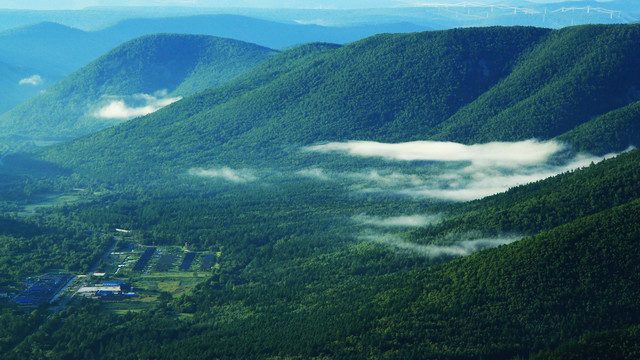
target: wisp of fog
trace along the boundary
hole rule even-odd
[[[467,201],[481,198],[505,191],[512,187],[540,180],[595,163],[616,155],[595,156],[586,154],[569,154],[565,145],[554,141],[541,142],[534,140],[517,142],[494,142],[485,144],[469,145],[447,142],[421,141],[393,144],[363,141],[354,141],[331,143],[305,147],[304,151],[327,153],[335,152],[353,157],[377,157],[389,160],[389,168],[365,169],[353,172],[332,173],[321,168],[316,168],[299,171],[298,175],[326,181],[337,179],[351,181],[352,190],[371,193],[391,193],[414,197],[423,197],[448,201]],[[435,175],[432,168],[420,174],[420,165],[426,170],[429,164],[416,165],[417,172],[405,173],[392,167],[395,163],[408,161],[446,162],[451,164]]]
[[[441,219],[441,215],[422,215],[418,214],[412,215],[405,215],[388,217],[372,216],[365,214],[359,214],[352,217],[353,221],[360,224],[384,228],[405,227],[417,227],[429,225],[436,223]]]
[[[152,95],[143,93],[126,96],[112,96],[114,95],[103,96],[101,102],[106,104],[101,106],[98,110],[94,111],[93,115],[97,118],[105,119],[128,120],[137,117],[144,116],[159,110],[164,107],[182,99],[182,97],[167,97],[167,90],[161,90]]]
[[[228,181],[234,183],[245,183],[257,180],[258,178],[254,171],[247,169],[241,169],[237,170],[226,167],[222,167],[220,168],[215,168],[207,169],[195,168],[189,170],[189,174],[195,176],[209,178],[216,178]]]
[[[493,142],[484,144],[468,145],[453,142],[419,141],[392,144],[369,141],[351,141],[339,143],[331,143],[306,147],[308,151],[323,152],[343,152],[352,156],[371,157],[380,157],[391,160],[413,161],[417,160],[428,161],[468,161],[475,165],[486,166],[515,167],[537,164],[545,161],[552,155],[566,148],[561,144],[553,141],[541,142],[534,140],[528,140],[517,142]]]
[[[407,251],[414,254],[434,259],[442,257],[466,256],[478,251],[503,245],[509,244],[522,238],[521,236],[510,236],[490,238],[480,238],[468,240],[453,241],[446,244],[441,244],[437,245],[431,244],[427,245],[417,244],[403,240],[400,236],[392,234],[383,234],[370,232],[358,237],[362,240],[369,241],[389,246],[399,251]]]
[[[26,78],[22,79],[19,81],[19,85],[27,85],[38,86],[44,83],[44,79],[39,75],[38,74],[34,74],[33,76]]]

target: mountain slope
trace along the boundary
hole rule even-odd
[[[556,139],[572,144],[578,149],[584,151],[588,150],[595,153],[603,154],[612,149],[619,150],[623,149],[627,146],[640,144],[640,101],[636,101],[628,105],[607,113],[588,122],[582,124],[560,136]]]
[[[434,126],[454,114],[458,108],[475,99],[507,74],[520,53],[547,34],[549,30],[530,28],[479,28],[411,34],[375,36],[337,49],[316,52],[300,57],[299,53],[311,48],[305,47],[286,52],[228,84],[183,100],[145,118],[48,151],[50,158],[64,159],[63,152],[76,154],[71,162],[88,163],[88,159],[80,160],[86,146],[104,153],[118,154],[108,149],[123,136],[129,144],[128,161],[167,166],[202,166],[205,162],[239,161],[239,156],[246,161],[289,156],[287,147],[323,141],[357,139],[388,141],[403,141],[425,139]],[[104,165],[112,161],[103,157]],[[149,147],[160,151],[149,152]]]
[[[266,48],[233,40],[197,35],[151,35],[127,42],[69,76],[32,99],[0,117],[0,129],[4,134],[25,136],[33,139],[74,137],[98,130],[160,108],[168,102],[223,83],[272,56],[275,52]]]
[[[109,168],[109,177],[130,171],[171,173],[170,169],[183,171],[194,166],[231,165],[238,163],[259,165],[275,160],[288,166],[308,162],[299,152],[300,146],[332,141],[365,140],[388,142],[440,139],[464,143],[519,140],[534,137],[547,141],[590,121],[603,121],[610,111],[633,112],[633,98],[624,97],[640,82],[636,40],[640,40],[640,25],[613,25],[609,26],[582,26],[554,31],[532,28],[479,28],[397,35],[379,35],[333,50],[325,51],[300,58],[284,53],[227,85],[195,95],[138,121],[49,150],[44,158],[94,174]],[[624,150],[630,145],[619,142],[581,148],[588,151],[608,152]],[[625,132],[624,123],[618,127],[604,130],[601,135]],[[96,150],[109,155],[95,162],[91,159]],[[128,144],[126,154],[115,151],[116,144]],[[137,169],[128,162],[153,165]],[[597,39],[597,46],[587,46],[592,39]],[[576,145],[580,139],[566,137]]]
[[[342,44],[352,42],[378,33],[398,33],[424,31],[425,27],[408,23],[331,27],[274,22],[236,15],[201,15],[197,16],[174,17],[157,19],[130,19],[121,21],[114,25],[103,30],[97,31],[96,34],[103,34],[123,40],[153,33],[193,33],[220,36],[258,44],[271,48],[277,49],[312,42],[329,42]]]
[[[0,114],[1,114],[21,103],[25,99],[34,95],[45,88],[47,84],[42,76],[34,71],[29,69],[0,62],[0,92],[3,96],[0,106]]]
[[[497,236],[505,233],[534,234],[543,230],[548,230],[583,217],[625,204],[631,199],[640,198],[640,167],[634,165],[640,162],[640,151],[635,150],[619,155],[613,159],[572,172],[567,172],[544,180],[510,189],[502,193],[476,201],[441,207],[448,214],[440,223],[410,232],[410,237],[415,241],[424,243],[443,238],[452,233],[461,234],[472,231],[481,232],[488,236]]]
[[[256,358],[285,357],[443,359],[511,358],[522,357],[563,344],[586,334],[638,326],[639,267],[640,201],[630,195],[622,205],[571,221],[530,238],[445,263],[426,265],[409,254],[387,249],[384,245],[352,241],[305,253],[306,238],[297,243],[291,238],[265,242],[244,267],[237,264],[231,249],[226,248],[224,269],[202,283],[191,294],[160,305],[153,311],[122,316],[106,315],[93,306],[69,310],[25,340],[7,358],[31,357],[33,347],[62,355],[82,353],[92,359],[100,348],[107,358]],[[596,170],[572,178],[576,182],[597,178],[600,172],[613,168],[637,167],[637,152],[631,156],[616,158],[594,166]],[[254,251],[252,246],[238,244],[240,251]],[[178,222],[190,222],[199,217],[186,217]],[[79,331],[92,336],[77,336]],[[313,249],[318,243],[306,244]]]
[[[567,28],[555,32],[543,43],[534,48],[503,81],[440,125],[438,139],[453,139],[466,142],[480,142],[534,138],[548,139],[570,130],[582,123],[638,100],[637,89],[640,85],[640,62],[637,49],[634,45],[640,36],[640,26],[594,26]]]
[[[51,22],[44,22],[25,26],[0,32],[0,61],[12,66],[32,69],[32,73],[25,77],[38,75],[48,85],[52,84],[117,46],[140,36],[158,33],[177,33],[207,35],[237,39],[270,47],[287,47],[302,43],[317,41],[343,43],[354,41],[377,33],[421,31],[426,28],[409,24],[367,25],[351,27],[322,27],[313,25],[285,24],[240,16],[222,15],[169,17],[157,19],[128,19],[104,29],[93,31],[85,31]],[[0,108],[10,108],[36,94],[42,88],[26,93],[10,103],[0,98]]]
[[[84,65],[108,49],[112,44],[105,44],[103,40],[97,37],[91,37],[83,31],[47,22],[0,32],[0,62],[14,69],[20,69],[19,73],[8,78],[3,76],[0,81],[3,96],[0,100],[0,114],[14,107],[59,80],[72,71]]]

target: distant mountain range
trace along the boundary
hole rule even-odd
[[[374,34],[386,32],[408,32],[425,30],[424,27],[410,24],[366,25],[354,27],[329,28],[312,25],[286,24],[233,15],[207,15],[154,19],[130,19],[98,31],[85,31],[51,22],[38,23],[0,32],[0,61],[11,67],[29,69],[17,79],[8,79],[0,84],[8,92],[17,87],[21,90],[13,93],[11,98],[0,99],[0,110],[7,110],[19,104],[40,91],[122,43],[143,35],[158,33],[177,33],[209,35],[236,39],[272,48],[288,47],[303,43],[318,41],[344,43],[354,41]],[[29,84],[18,86],[20,79],[38,78],[37,85]]]
[[[349,26],[407,22],[435,29],[444,29],[463,26],[516,25],[527,25],[547,27],[560,27],[590,23],[625,23],[637,21],[640,17],[640,3],[636,0],[621,0],[601,1],[587,0],[551,2],[515,1],[463,1],[450,0],[445,1],[414,3],[399,7],[397,2],[389,1],[385,7],[382,2],[374,3],[369,1],[367,6],[358,7],[351,3],[348,10],[343,6],[325,6],[321,9],[310,6],[306,10],[302,4],[295,8],[291,7],[279,9],[236,7],[217,8],[195,7],[89,7],[79,11],[63,11],[0,10],[0,30],[47,21],[55,22],[87,30],[94,30],[111,26],[119,21],[135,18],[160,18],[180,16],[233,14],[252,17],[282,23],[291,23],[314,24],[328,26]]]
[[[542,4],[524,1],[506,6],[492,2],[453,2],[446,4],[411,7],[378,8],[354,10],[328,10],[282,9],[275,11],[260,9],[230,8],[209,9],[197,8],[140,8],[98,7],[77,11],[63,11],[0,10],[0,61],[12,67],[28,69],[28,74],[20,77],[17,82],[12,77],[9,83],[0,83],[0,90],[11,95],[0,100],[0,113],[12,108],[77,69],[124,42],[139,36],[155,33],[177,33],[202,34],[236,39],[276,49],[317,41],[344,44],[379,33],[399,33],[459,27],[505,25],[522,25],[555,28],[590,23],[630,23],[640,20],[640,5],[635,1],[616,1],[607,2],[585,1]],[[17,86],[20,80],[38,79],[36,86],[31,82],[23,82],[23,86]]]

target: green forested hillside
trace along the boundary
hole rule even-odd
[[[579,150],[603,154],[614,149],[621,150],[627,146],[640,144],[640,101],[635,101],[628,105],[600,116],[588,122],[578,126],[562,135],[557,138],[558,140],[572,144]]]
[[[103,314],[94,304],[63,312],[21,343],[6,358],[46,358],[49,353],[60,357],[81,355],[85,358],[270,358],[274,357],[331,358],[430,358],[447,359],[527,357],[540,351],[576,347],[572,342],[587,334],[622,329],[638,324],[638,251],[640,203],[632,197],[624,205],[608,208],[514,243],[437,265],[411,253],[390,251],[384,245],[344,239],[339,241],[318,237],[319,233],[299,234],[278,240],[270,238],[261,244],[249,243],[234,248],[225,246],[225,265],[191,294],[160,305],[155,311],[118,316]],[[611,159],[620,168],[637,165],[633,158]],[[181,226],[197,220],[190,216],[172,220]],[[619,346],[614,344],[606,353],[613,353]],[[588,179],[599,176],[592,171]],[[594,168],[607,168],[601,163]],[[620,351],[629,351],[625,344]],[[174,314],[183,314],[180,320]]]
[[[441,124],[437,138],[469,142],[480,142],[534,138],[547,139],[571,130],[576,126],[589,121],[593,118],[639,100],[637,89],[640,80],[638,50],[634,45],[640,35],[640,26],[588,26],[567,28],[554,32],[543,42],[535,46],[499,84]],[[625,148],[630,144],[623,144],[617,151]]]
[[[416,231],[413,235],[416,240],[421,241],[441,237],[451,232],[463,233],[467,231],[482,231],[493,236],[506,232],[514,232],[526,234],[533,234],[542,230],[547,230],[582,217],[596,213],[612,207],[624,204],[631,199],[640,198],[640,158],[640,151],[636,150],[620,155],[616,159],[605,161],[597,166],[592,165],[582,170],[564,173],[548,179],[524,186],[513,188],[506,192],[472,202],[452,205],[443,208],[451,216],[437,225]]]
[[[77,71],[37,96],[0,117],[0,131],[5,135],[18,135],[36,139],[54,139],[74,137],[99,130],[126,120],[137,115],[126,116],[124,105],[132,109],[153,106],[164,99],[190,95],[194,93],[223,83],[274,55],[275,51],[255,45],[229,39],[192,35],[151,35],[130,41]],[[100,111],[115,101],[124,101],[119,113],[101,115]]]
[[[158,172],[157,164],[166,167],[202,165],[211,162],[260,161],[291,156],[286,150],[293,146],[331,140],[363,139],[389,141],[424,140],[437,124],[454,114],[458,108],[472,101],[508,74],[520,53],[542,38],[549,30],[530,28],[485,28],[397,35],[380,35],[332,50],[315,51],[307,54],[309,47],[291,50],[269,61],[226,86],[204,92],[179,102],[145,118],[47,151],[45,158],[61,162],[74,167],[69,161],[91,167],[92,161],[80,157],[90,154],[84,150],[88,147],[113,156],[102,156],[100,168],[123,165],[130,161],[147,164],[144,171]],[[117,151],[110,149],[114,143],[128,143],[127,160],[120,159]],[[119,170],[111,169],[109,173],[116,174]]]
[[[289,165],[299,156],[296,147],[325,141],[370,140],[389,142],[435,139],[468,143],[500,140],[512,141],[530,138],[552,139],[571,131],[580,131],[577,126],[595,127],[604,121],[609,125],[597,133],[612,138],[628,132],[626,126],[634,123],[635,86],[639,81],[635,41],[640,39],[640,26],[581,26],[552,31],[533,28],[483,28],[372,37],[346,46],[301,57],[286,52],[225,86],[195,95],[141,120],[47,150],[43,157],[91,174],[108,169],[111,176],[131,170],[128,163],[145,164],[143,171],[149,174],[205,164],[263,163],[267,160],[285,159]],[[581,131],[580,136],[565,135],[562,139],[582,150],[601,153],[624,150],[636,140],[632,135],[609,142],[587,143],[590,131]],[[94,149],[100,149],[100,169],[94,167]],[[116,145],[127,144],[128,152],[118,152]]]
[[[554,30],[531,28],[484,28],[373,37],[347,45],[308,44],[280,53],[223,85],[192,95],[152,114],[82,138],[30,153],[3,157],[0,175],[9,174],[0,194],[12,232],[0,235],[0,242],[30,244],[27,231],[47,245],[59,232],[60,223],[82,230],[58,247],[55,258],[71,269],[87,265],[64,256],[64,248],[71,253],[83,234],[110,233],[116,228],[129,228],[132,241],[147,245],[188,245],[191,249],[218,254],[219,263],[191,291],[174,296],[164,291],[144,310],[117,315],[105,303],[81,302],[44,320],[39,313],[26,315],[2,309],[2,321],[30,329],[24,337],[3,333],[0,348],[2,359],[88,358],[161,359],[263,358],[268,359],[468,359],[561,358],[573,351],[615,354],[632,359],[636,353],[640,290],[640,149],[589,165],[591,157],[578,151],[605,153],[637,145],[636,53],[640,27],[632,26],[585,26]],[[406,160],[312,152],[307,146],[335,141],[366,140],[389,142],[436,139],[466,143],[521,140],[533,137],[553,141],[553,152],[540,167],[515,159],[508,163],[472,156],[450,161]],[[587,166],[468,203],[454,203],[390,190],[389,183],[404,182],[418,186],[450,180],[441,192],[477,177],[493,186],[511,176],[528,179],[567,168],[567,158]],[[52,207],[23,219],[17,216],[34,193],[72,190],[84,193],[81,204]],[[104,237],[92,236],[82,255],[104,246]],[[19,258],[24,264],[42,259],[37,251]],[[112,275],[135,283],[142,275]],[[485,152],[487,147],[465,147],[462,152]],[[3,257],[0,264],[12,264],[13,257]],[[528,142],[530,152],[544,151]]]

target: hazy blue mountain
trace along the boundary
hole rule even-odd
[[[46,74],[37,74],[34,70],[18,67],[0,62],[0,93],[3,99],[0,102],[0,114],[19,104],[26,99],[36,94],[44,89],[50,83],[44,79],[48,77]]]
[[[111,37],[116,37],[122,41],[146,34],[163,32],[178,33],[191,33],[212,35],[231,38],[254,43],[276,49],[311,42],[327,42],[344,44],[369,36],[380,33],[398,33],[424,31],[425,27],[407,23],[337,27],[281,23],[234,15],[203,15],[198,16],[163,18],[136,19],[124,20],[114,25],[96,33]]]
[[[640,20],[640,4],[635,0],[592,1],[588,0],[549,3],[526,1],[510,1],[506,3],[492,0],[475,2],[447,1],[436,2],[442,6],[421,6],[409,4],[403,7],[389,1],[389,6],[376,6],[372,3],[361,9],[357,9],[352,4],[348,10],[343,7],[325,7],[321,9],[274,9],[260,8],[146,7],[89,7],[79,11],[64,11],[0,10],[0,30],[46,21],[56,22],[85,30],[93,30],[110,26],[119,21],[135,18],[156,18],[182,16],[227,14],[247,16],[282,23],[290,23],[315,24],[327,26],[346,26],[383,24],[409,22],[434,29],[444,29],[463,26],[526,25],[558,28],[566,26],[593,23],[628,23]]]
[[[0,61],[11,66],[32,69],[32,73],[25,77],[37,76],[42,80],[43,86],[52,84],[122,43],[143,35],[158,33],[177,33],[209,35],[232,38],[273,48],[287,47],[302,43],[317,41],[343,43],[354,41],[377,33],[422,31],[426,28],[406,23],[358,26],[354,27],[323,27],[312,25],[286,24],[240,16],[222,15],[209,15],[207,16],[191,16],[149,19],[135,19],[125,20],[107,28],[96,31],[86,31],[50,22],[38,23],[0,32]],[[13,92],[13,100],[0,99],[0,110],[6,110],[30,97],[43,88],[32,88],[28,91]],[[29,88],[25,86],[21,90]]]
[[[90,60],[100,55],[115,45],[114,41],[107,42],[101,37],[89,34],[81,30],[50,22],[45,22],[27,26],[4,31],[0,35],[0,61],[25,67],[51,74],[59,78],[84,65]]]
[[[104,128],[156,110],[182,97],[220,85],[274,55],[275,51],[256,45],[233,40],[201,35],[149,35],[125,43],[67,77],[21,105],[0,116],[0,128],[4,136],[22,136],[36,140],[54,140],[78,136]]]
[[[20,72],[20,78],[2,78],[0,85],[11,96],[0,99],[0,112],[4,112],[28,99],[42,90],[60,80],[68,74],[101,55],[109,49],[117,45],[116,41],[109,41],[98,36],[92,35],[80,30],[49,22],[45,22],[4,31],[0,33],[0,61],[11,67],[25,69]],[[20,85],[22,79],[26,80]]]

